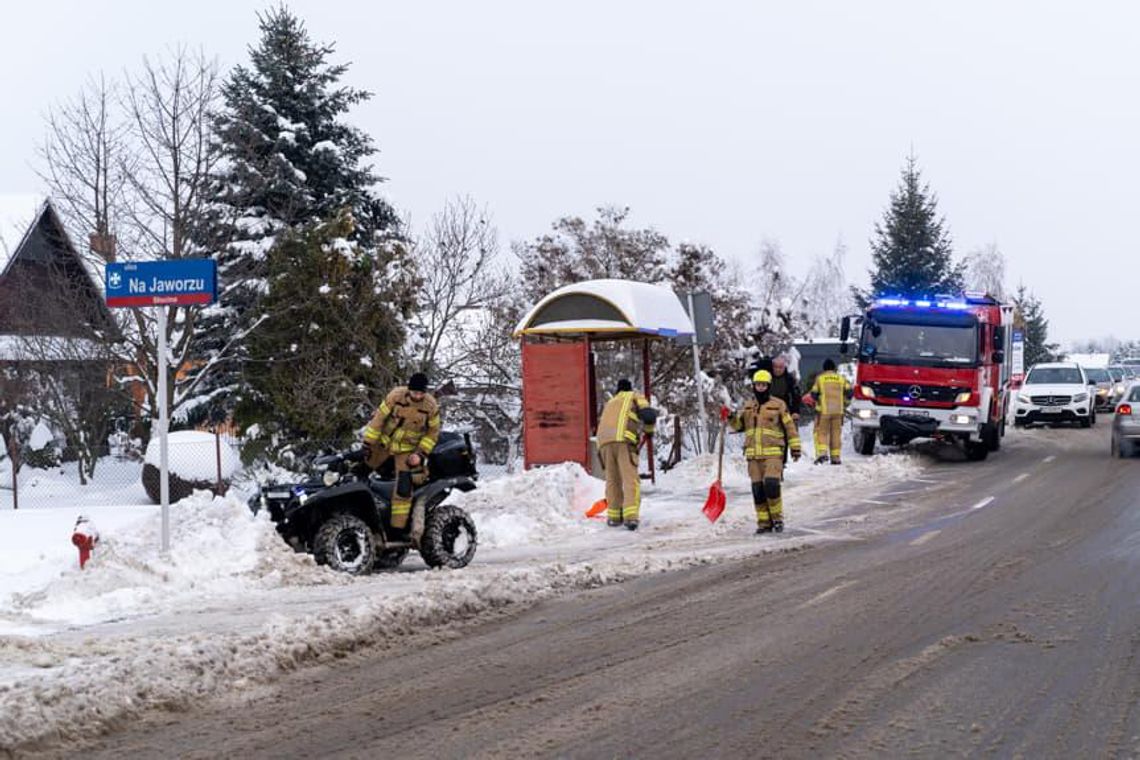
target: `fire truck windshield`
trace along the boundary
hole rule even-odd
[[[860,351],[860,361],[883,364],[965,368],[978,366],[978,342],[976,322],[968,315],[955,315],[956,319],[941,319],[923,320],[916,314],[895,315],[872,312],[869,319],[864,322]]]

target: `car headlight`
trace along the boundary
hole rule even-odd
[[[1022,403],[1031,403],[1031,398],[1027,395],[1022,393],[1018,393],[1017,400]]]
[[[1115,387],[1115,393],[1119,395],[1121,395],[1124,393],[1125,389],[1123,384],[1117,384]]]
[[[968,391],[960,393],[956,396],[955,403],[960,404],[966,403],[970,400],[972,396],[972,392]]]
[[[1078,393],[1073,398],[1074,402],[1083,402],[1088,400],[1089,396],[1087,393]]]
[[[322,478],[324,485],[330,487],[336,484],[340,479],[340,473],[330,469],[324,472]]]

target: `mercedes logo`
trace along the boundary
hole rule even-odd
[[[922,388],[917,385],[912,385],[908,390],[908,394],[913,398],[917,398],[921,397],[922,392]]]

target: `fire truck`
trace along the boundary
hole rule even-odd
[[[885,445],[900,446],[917,439],[931,439],[959,445],[970,460],[979,461],[1000,448],[1011,394],[1012,352],[1005,351],[1012,338],[1013,308],[983,294],[969,293],[962,296],[925,298],[887,297],[875,300],[862,315],[844,318],[841,329],[841,352],[849,353],[849,341],[857,340],[856,372],[851,410],[855,448],[863,455],[873,454],[877,440]]]

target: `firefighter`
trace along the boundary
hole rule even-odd
[[[761,369],[753,374],[753,388],[754,398],[745,403],[741,410],[730,414],[729,423],[733,430],[745,433],[744,453],[747,460],[757,520],[757,534],[784,531],[781,486],[786,451],[790,450],[792,458],[798,461],[801,454],[801,445],[796,425],[784,401],[771,395],[772,372]]]
[[[770,394],[774,397],[783,400],[793,418],[798,424],[801,410],[801,392],[798,377],[787,369],[787,358],[783,355],[778,355],[772,359],[772,380],[770,384]]]
[[[831,358],[823,362],[823,371],[817,376],[810,392],[811,397],[815,403],[817,413],[815,425],[815,441],[816,465],[830,461],[832,465],[841,464],[841,432],[847,405],[853,394],[853,390],[848,380],[837,372],[835,363]]]
[[[618,382],[616,394],[606,403],[597,427],[596,438],[600,458],[606,477],[607,524],[611,527],[624,526],[630,530],[636,530],[639,523],[640,493],[639,456],[639,430],[646,436],[653,436],[657,413],[644,396],[633,391],[631,382],[626,378]]]
[[[390,459],[394,460],[396,482],[392,497],[391,528],[401,530],[407,527],[412,505],[413,485],[426,474],[427,458],[437,443],[441,425],[440,408],[435,398],[427,392],[428,378],[422,373],[417,372],[410,377],[406,386],[397,387],[390,391],[365,428],[363,437],[368,468],[378,469]]]

